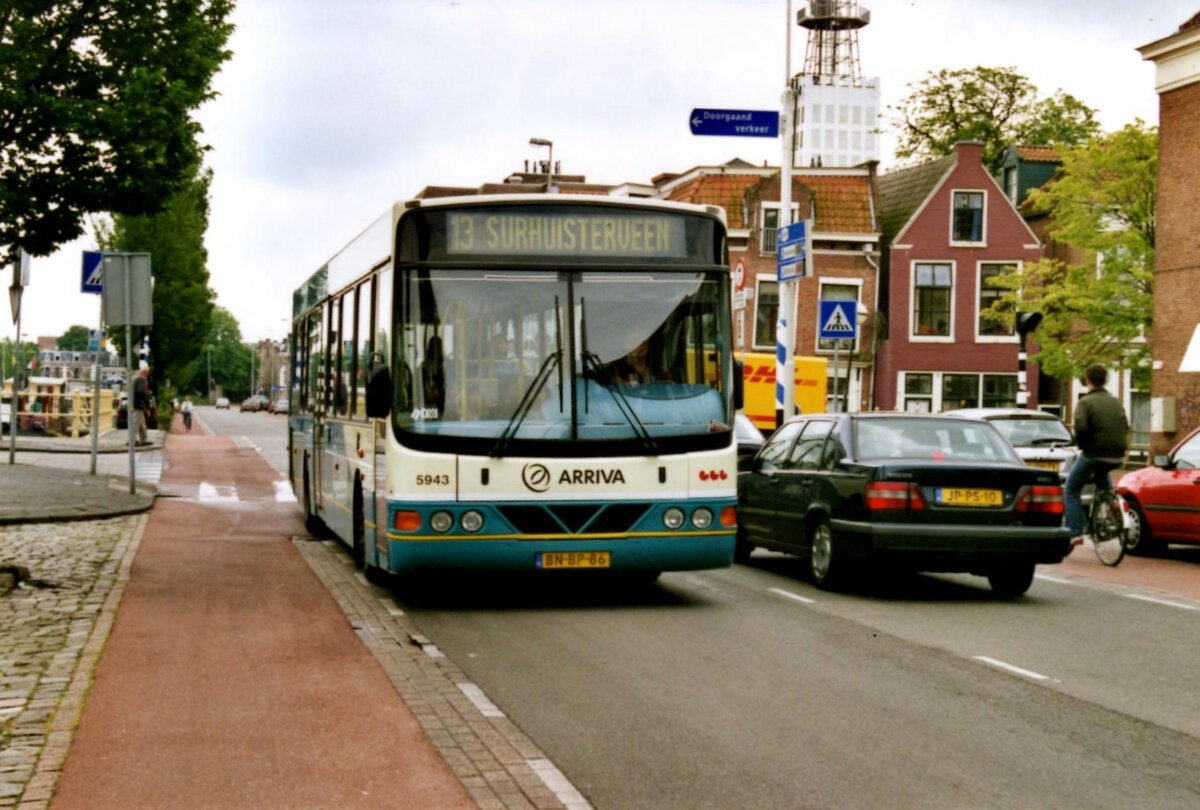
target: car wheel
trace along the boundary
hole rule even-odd
[[[846,580],[849,570],[849,564],[845,557],[845,549],[826,518],[821,518],[810,528],[809,569],[814,584],[823,589],[832,589]]]
[[[755,546],[746,540],[745,529],[740,523],[737,528],[734,552],[734,562],[743,564],[748,562]]]
[[[1164,551],[1165,545],[1154,538],[1146,517],[1141,507],[1134,501],[1126,499],[1136,518],[1136,525],[1130,533],[1126,549],[1127,553],[1139,556],[1158,556]]]
[[[1025,593],[1031,585],[1034,577],[1035,563],[1014,563],[999,565],[987,574],[987,578],[994,593],[1001,598],[1016,598]]]

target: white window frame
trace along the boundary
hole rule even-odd
[[[930,402],[930,413],[941,413],[944,409],[943,395],[944,379],[945,375],[976,376],[978,380],[979,399],[975,406],[983,406],[984,388],[983,378],[987,376],[1002,377],[1010,377],[1020,385],[1017,372],[980,371],[976,372],[967,370],[959,371],[908,370],[896,372],[896,411],[909,411],[909,401]],[[906,396],[905,387],[908,375],[926,375],[932,377],[932,390],[929,396]]]
[[[758,317],[760,303],[763,299],[762,292],[762,284],[767,283],[776,285],[776,298],[778,302],[778,287],[779,283],[777,277],[769,274],[756,274],[754,281],[755,294],[751,311],[753,315],[753,321],[750,326],[749,342],[754,351],[775,351],[776,337],[773,330],[770,343],[765,344],[756,342]],[[774,323],[778,324],[778,304],[775,309]]]
[[[982,272],[985,265],[1008,265],[1019,271],[1024,267],[1022,260],[980,260],[976,262],[974,308],[975,339],[976,343],[1015,344],[1019,339],[1014,326],[1010,325],[1013,330],[1012,335],[985,335],[981,333],[982,322],[981,311],[981,299],[983,287]]]
[[[915,343],[954,343],[955,339],[956,293],[958,288],[957,269],[957,264],[954,260],[934,259],[910,260],[909,277],[909,297],[908,316],[909,322],[908,329],[909,341]],[[951,283],[949,293],[949,334],[944,336],[934,335],[921,335],[916,332],[916,271],[917,265],[949,265]]]
[[[974,247],[987,245],[988,205],[988,193],[983,189],[959,188],[961,189],[951,189],[950,196],[949,231],[949,245],[954,246],[969,246]],[[977,194],[981,197],[980,222],[980,241],[955,240],[955,225],[956,197],[961,194]]]
[[[774,256],[777,252],[777,232],[778,226],[769,230],[766,223],[767,211],[775,211],[777,224],[779,220],[779,213],[783,207],[781,201],[767,201],[760,204],[759,223],[760,229],[759,250],[761,255]],[[791,223],[796,222],[799,212],[799,204],[793,202]],[[769,233],[771,247],[767,249]]]

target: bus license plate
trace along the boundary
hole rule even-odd
[[[544,552],[537,555],[537,567],[543,569],[578,569],[609,568],[611,564],[611,553],[607,551],[596,551],[592,552]]]
[[[972,507],[998,507],[1003,505],[1003,494],[1001,490],[980,489],[946,488],[939,489],[938,503],[942,505]]]

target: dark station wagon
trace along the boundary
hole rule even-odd
[[[790,419],[768,439],[738,481],[739,522],[736,560],[745,561],[756,546],[806,557],[813,581],[822,588],[836,587],[869,563],[876,569],[970,573],[985,576],[998,596],[1017,597],[1030,588],[1037,563],[1059,563],[1070,551],[1069,531],[1062,526],[1064,498],[1058,473],[1026,465],[994,426],[982,420],[899,413],[811,414]]]

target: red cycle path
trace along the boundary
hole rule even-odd
[[[226,494],[236,487],[240,502],[204,503],[188,498],[160,498],[152,511],[52,805],[56,809],[351,807],[463,808],[476,807],[332,599],[294,547],[290,537],[305,533],[296,504],[274,502],[274,473],[252,449],[237,448],[228,438],[183,433],[177,424],[165,451],[169,465],[161,489],[182,496],[204,480]]]

